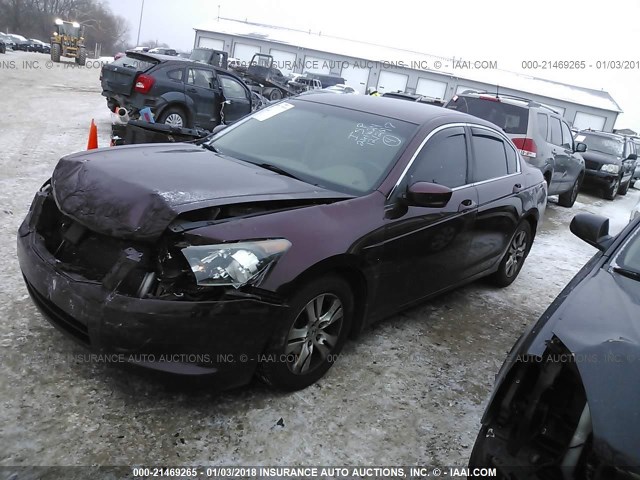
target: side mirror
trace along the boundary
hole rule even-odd
[[[636,153],[631,153],[633,154],[629,154],[628,159],[631,160],[637,160],[637,158],[638,158]]]
[[[441,208],[447,205],[452,195],[452,190],[448,187],[442,185],[426,182],[416,182],[408,187],[406,195],[406,200],[409,205],[414,206],[433,208]]]
[[[587,150],[587,146],[585,143],[579,142],[575,144],[575,152],[582,153],[586,151]]]
[[[581,213],[576,215],[572,220],[570,224],[570,228],[571,232],[584,241],[602,251],[606,251],[609,246],[613,243],[614,237],[609,235],[609,219],[601,216]]]
[[[224,124],[220,124],[213,128],[211,135],[214,135],[218,133],[228,127],[228,125]]]

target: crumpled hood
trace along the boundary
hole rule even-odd
[[[544,325],[539,325],[540,330],[529,349],[530,353],[541,354],[544,349],[544,340],[555,334],[576,357],[576,363],[584,385],[591,412],[594,437],[602,449],[601,454],[611,457],[605,460],[622,465],[637,465],[640,460],[640,411],[638,404],[640,397],[640,284],[636,281],[601,268],[580,283]]]
[[[153,145],[136,145],[104,149],[74,154],[61,159],[53,172],[52,181],[54,196],[61,211],[93,231],[114,237],[153,240],[158,238],[166,228],[180,213],[212,206],[263,200],[340,198],[348,196],[299,181],[232,158],[221,156],[195,145],[183,144],[157,144]]]

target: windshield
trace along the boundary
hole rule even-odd
[[[624,149],[624,141],[622,138],[608,137],[597,135],[586,134],[581,132],[575,137],[576,141],[584,143],[588,146],[588,151],[594,151],[622,158]]]
[[[211,141],[211,145],[220,153],[259,165],[266,164],[277,167],[308,183],[348,194],[360,194],[374,190],[387,174],[417,129],[416,125],[394,119],[339,107],[298,100],[288,102],[280,102],[257,112],[243,122],[221,134],[218,138]]]
[[[501,102],[495,99],[487,99],[465,96],[459,96],[453,98],[449,103],[446,108],[451,109],[470,114],[491,122],[498,126],[506,133],[523,135],[527,133],[529,112],[526,108]]]
[[[58,33],[61,35],[66,35],[74,37],[78,37],[80,32],[80,27],[74,27],[72,23],[63,23],[62,25],[58,25]]]
[[[614,258],[613,262],[614,266],[636,273],[640,276],[640,227],[637,227],[632,234],[630,239],[624,244],[619,254]]]

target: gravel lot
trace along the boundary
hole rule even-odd
[[[183,384],[104,364],[80,362],[72,356],[86,353],[47,324],[30,301],[22,280],[15,252],[15,234],[36,190],[47,179],[60,156],[85,148],[91,118],[98,124],[101,147],[108,144],[110,114],[100,93],[99,68],[48,67],[46,55],[10,52],[0,57],[0,97],[3,119],[0,134],[0,197],[2,201],[0,240],[0,362],[0,467],[58,465],[457,465],[466,465],[495,374],[507,351],[528,323],[534,322],[561,289],[595,251],[569,233],[567,225],[575,212],[587,211],[612,217],[612,230],[621,230],[640,195],[637,189],[611,202],[583,192],[572,210],[550,203],[546,218],[519,279],[510,287],[501,291],[479,282],[389,319],[368,330],[358,342],[348,343],[340,360],[320,383],[293,394],[274,393],[258,383],[236,391],[217,393],[204,385]],[[39,60],[39,69],[26,68],[23,60]]]

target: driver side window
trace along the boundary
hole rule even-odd
[[[409,185],[418,182],[430,182],[454,188],[467,184],[467,148],[465,131],[463,127],[449,127],[435,134],[423,147],[416,158],[409,174]]]

